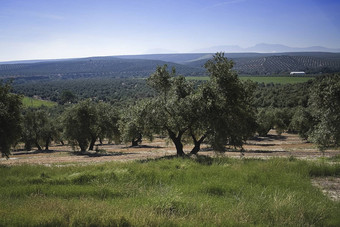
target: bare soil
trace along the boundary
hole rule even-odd
[[[323,193],[333,200],[336,201],[340,201],[340,178],[338,177],[329,177],[325,178],[315,178],[312,180],[312,184],[317,187],[321,189]]]
[[[101,152],[88,152],[82,155],[80,152],[72,150],[72,147],[65,145],[64,146],[53,144],[48,151],[40,151],[36,150],[28,151],[22,150],[20,146],[13,152],[9,159],[1,158],[0,165],[35,164],[51,165],[54,164],[60,165],[80,163],[84,164],[89,163],[116,161],[123,161],[149,159],[176,155],[176,150],[172,143],[161,138],[157,138],[153,141],[144,141],[143,144],[137,147],[131,147],[124,145],[105,144],[101,145],[97,144],[98,148]],[[206,145],[203,145],[199,154],[211,156],[220,156],[254,158],[287,157],[293,157],[305,159],[316,159],[323,156],[330,157],[340,154],[340,149],[333,149],[327,150],[322,154],[315,145],[300,139],[298,135],[285,133],[278,135],[273,129],[266,137],[256,137],[248,141],[244,146],[245,153],[241,153],[239,149],[230,148],[223,154],[215,152]],[[188,145],[184,147],[185,151],[189,152],[193,145]]]

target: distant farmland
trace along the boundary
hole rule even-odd
[[[25,108],[26,107],[37,107],[44,106],[51,107],[56,105],[56,103],[51,101],[42,100],[28,97],[25,96],[22,101],[22,102]]]
[[[282,84],[291,84],[307,82],[309,80],[314,79],[314,77],[276,77],[269,77],[263,76],[257,77],[259,76],[254,77],[250,76],[240,76],[240,79],[243,80],[250,80],[255,82],[269,84],[267,83]],[[204,80],[209,80],[209,77],[186,77],[187,79],[192,80],[201,80],[206,81]]]

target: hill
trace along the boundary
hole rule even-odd
[[[324,52],[317,53],[315,52],[311,53],[305,52],[307,53],[293,53],[271,54],[255,54],[251,56],[252,54],[231,54],[226,54],[231,56],[230,57],[234,62],[234,68],[238,73],[243,74],[255,75],[276,74],[286,74],[292,71],[304,71],[307,73],[316,73],[323,72],[321,73],[340,72],[340,53],[322,53]],[[206,61],[206,59],[200,59],[192,61],[186,63],[186,65],[193,67],[202,67]]]
[[[99,57],[72,59],[25,61],[17,63],[0,64],[0,78],[5,79],[13,78],[17,81],[24,80],[43,80],[66,79],[89,78],[103,77],[118,78],[125,78],[148,77],[159,66],[166,64],[170,67],[176,67],[177,72],[185,76],[203,76],[205,73],[203,66],[206,61],[211,58],[213,54],[202,53],[198,54],[164,54],[134,55]],[[340,53],[316,52],[293,52],[289,53],[226,53],[225,56],[234,61],[234,69],[240,74],[255,75],[278,74],[287,74],[292,71],[304,71],[308,73],[321,73],[340,72]]]
[[[222,52],[220,51],[227,52],[232,52],[236,53],[245,52],[269,53],[295,52],[340,52],[340,49],[336,48],[328,48],[320,46],[300,47],[292,47],[280,44],[279,44],[260,43],[253,46],[245,48],[235,45],[228,45],[216,46],[195,50],[192,52],[197,53],[205,53]]]
[[[117,77],[121,78],[130,77],[146,77],[155,71],[156,67],[166,64],[170,67],[176,67],[177,72],[186,76],[199,75],[203,75],[204,71],[202,68],[195,67],[169,62],[159,60],[137,59],[126,59],[114,57],[92,57],[94,58],[72,59],[67,60],[46,61],[30,63],[8,64],[0,64],[0,77],[5,78],[26,79],[24,80],[39,79],[39,80],[46,79],[67,79],[101,77]]]

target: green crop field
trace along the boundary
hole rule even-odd
[[[26,107],[37,107],[44,106],[51,107],[56,105],[57,103],[50,101],[42,100],[29,97],[27,97],[25,96],[22,101],[25,108]]]
[[[200,157],[194,160],[179,158],[120,163],[115,162],[87,165],[53,165],[48,166],[38,165],[0,166],[0,226],[232,226],[236,225],[283,226],[340,226],[340,203],[331,200],[318,188],[311,185],[311,177],[340,176],[340,164],[327,164],[327,162],[297,160],[293,158],[276,158],[268,160],[217,158]]]
[[[257,76],[240,76],[239,78],[242,80],[251,80],[255,82],[269,84],[267,83],[282,84],[286,84],[290,83],[291,84],[307,82],[309,80],[314,79],[314,77],[275,77]],[[185,77],[189,80],[201,80],[205,81],[209,79],[209,77]]]

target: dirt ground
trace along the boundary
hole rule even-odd
[[[35,150],[29,151],[22,150],[19,146],[17,151],[13,151],[9,159],[1,158],[0,165],[40,164],[49,166],[54,165],[60,166],[76,164],[85,164],[115,161],[124,161],[150,159],[168,156],[172,156],[176,154],[176,150],[172,143],[161,138],[157,138],[151,142],[144,142],[140,147],[130,147],[127,145],[118,145],[108,144],[98,145],[99,152],[88,152],[85,154],[72,150],[71,146],[52,145],[49,151],[39,151]],[[326,150],[323,155],[314,144],[302,140],[295,134],[283,133],[280,137],[273,129],[266,137],[256,137],[248,141],[244,146],[245,153],[241,153],[239,150],[229,149],[224,154],[216,153],[204,144],[199,154],[211,156],[223,156],[239,158],[261,158],[266,159],[272,157],[295,157],[301,159],[315,160],[323,156],[330,157],[340,155],[340,149],[336,149]],[[333,178],[316,178],[312,180],[312,184],[320,189],[333,200],[340,201],[340,178]],[[185,146],[184,150],[189,152],[192,146]]]
[[[127,145],[120,145],[108,144],[98,145],[99,152],[88,152],[85,154],[72,150],[71,146],[52,145],[49,151],[39,151],[35,150],[29,151],[22,150],[19,145],[17,151],[13,151],[9,159],[1,158],[0,165],[35,164],[49,165],[54,164],[60,165],[80,163],[92,163],[114,161],[122,161],[137,160],[155,158],[166,156],[171,156],[176,154],[176,150],[172,143],[161,138],[157,138],[151,142],[145,141],[138,147],[130,147]],[[202,144],[202,149],[198,154],[213,156],[220,156],[254,158],[287,157],[291,156],[303,159],[316,159],[324,156],[328,157],[340,155],[340,149],[326,150],[323,155],[314,144],[302,140],[295,134],[283,133],[280,137],[273,129],[266,137],[256,137],[248,141],[244,146],[244,155],[239,150],[229,149],[223,154],[218,154],[208,147]],[[193,145],[184,146],[185,151],[189,152]]]

